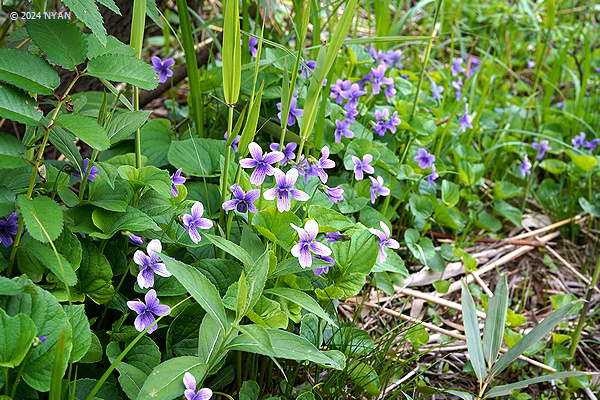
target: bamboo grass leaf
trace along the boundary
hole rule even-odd
[[[241,81],[241,55],[240,32],[238,2],[237,0],[227,0],[225,6],[225,11],[223,33],[222,60],[223,60],[222,68],[223,86],[225,102],[230,105],[234,104],[238,101]]]
[[[493,364],[497,357],[501,346],[506,318],[508,302],[508,292],[506,276],[503,275],[499,280],[493,296],[489,302],[487,315],[484,326],[483,337],[483,349],[485,358],[489,367]]]
[[[487,374],[483,353],[475,305],[472,297],[467,287],[463,281],[461,281],[463,314],[463,321],[467,342],[467,347],[471,362],[478,380],[481,382],[486,378]]]
[[[550,381],[551,380],[558,380],[570,377],[589,375],[589,373],[578,371],[565,371],[524,380],[510,384],[502,385],[494,387],[485,394],[484,398],[489,398],[507,395],[511,394],[515,390],[524,388],[532,384]]]

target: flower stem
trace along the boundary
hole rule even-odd
[[[221,204],[225,203],[226,195],[227,195],[226,191],[229,172],[230,157],[231,149],[231,145],[226,147],[224,167],[221,177]],[[233,105],[229,105],[228,131],[228,135],[232,135],[233,115]],[[223,227],[225,212],[221,206],[221,210],[219,220],[219,224]]]
[[[535,161],[535,162],[532,169],[530,173],[530,176],[528,180],[526,188],[521,206],[521,213],[523,213],[528,195],[529,193],[533,178],[534,175],[533,172],[538,164],[538,161]]]

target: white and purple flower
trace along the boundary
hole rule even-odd
[[[158,83],[162,83],[166,82],[167,78],[173,76],[173,71],[169,68],[175,64],[175,62],[172,58],[168,58],[163,62],[158,56],[153,56],[151,60],[152,60],[153,67],[155,71],[158,75]]]
[[[153,239],[148,243],[146,250],[148,254],[145,254],[142,250],[138,250],[134,253],[133,260],[140,267],[137,279],[138,285],[143,289],[152,287],[154,283],[154,274],[165,277],[170,277],[171,273],[166,268],[165,264],[159,261],[157,253],[162,251],[162,243],[157,239]]]
[[[264,198],[268,200],[274,200],[277,196],[277,207],[280,212],[289,211],[291,207],[291,202],[290,198],[301,201],[306,201],[311,197],[303,191],[293,188],[298,176],[298,170],[293,168],[286,173],[284,173],[279,169],[275,169],[274,175],[277,187],[269,189],[264,192]]]
[[[371,154],[364,154],[362,161],[357,156],[352,156],[352,160],[354,163],[354,170],[355,178],[358,182],[364,178],[364,173],[373,174],[374,172],[374,168],[368,164],[372,161],[373,157]]]
[[[254,189],[250,190],[246,193],[242,190],[240,186],[234,183],[230,188],[233,194],[233,199],[227,201],[223,203],[222,208],[228,211],[235,209],[240,213],[251,212],[256,212],[259,210],[254,206],[253,202],[260,197],[260,189]]]
[[[210,219],[204,218],[201,217],[205,208],[201,202],[196,202],[191,209],[191,214],[184,214],[182,218],[184,226],[190,237],[192,241],[197,244],[201,241],[201,237],[197,229],[208,229],[212,227],[213,223]]]
[[[281,161],[281,165],[285,165],[289,162],[297,157],[294,153],[295,148],[296,150],[297,144],[293,142],[289,142],[284,148],[282,152],[284,156],[282,160]],[[271,143],[269,148],[273,151],[279,151],[280,144],[276,143]]]
[[[374,228],[369,228],[369,231],[379,239],[378,246],[379,249],[378,254],[378,260],[382,263],[386,261],[387,255],[385,251],[385,247],[393,249],[399,249],[399,243],[394,239],[390,238],[390,231],[387,225],[382,221],[380,221],[380,226],[383,230],[381,231]]]
[[[151,289],[145,294],[145,304],[140,301],[128,301],[127,306],[138,314],[134,322],[134,327],[141,332],[148,328],[147,333],[150,334],[156,330],[157,326],[155,316],[162,316],[170,314],[170,308],[165,305],[160,305],[155,290]]]
[[[531,169],[532,165],[530,161],[528,160],[528,156],[526,155],[525,154],[524,159],[522,164],[520,164],[519,169],[524,179],[527,174],[531,174]]]
[[[252,158],[246,158],[239,161],[240,165],[244,168],[255,168],[250,178],[250,182],[258,186],[263,183],[266,175],[272,176],[276,168],[271,166],[271,165],[284,159],[285,155],[281,152],[275,151],[268,153],[263,157],[263,153],[261,147],[253,141],[248,146],[249,151]]]
[[[186,182],[186,178],[181,176],[182,170],[182,168],[180,168],[171,176],[172,188],[172,193],[173,197],[177,198],[179,193],[176,185],[180,185],[185,183]]]
[[[316,237],[319,229],[317,222],[314,220],[308,220],[302,228],[290,223],[291,227],[295,229],[299,237],[298,243],[293,246],[290,253],[299,260],[301,267],[308,268],[312,266],[312,258],[311,253],[320,256],[330,256],[333,251],[321,243],[316,241]]]
[[[469,115],[468,112],[469,105],[467,103],[465,106],[465,114],[459,118],[459,122],[460,128],[462,132],[465,132],[467,128],[473,129],[472,123],[473,119],[474,119],[475,113]]]
[[[184,393],[186,400],[208,400],[212,398],[213,393],[211,389],[207,388],[202,388],[196,392],[196,381],[193,375],[186,371],[183,378],[183,382],[186,389]]]

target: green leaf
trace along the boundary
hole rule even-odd
[[[299,290],[283,287],[277,287],[269,289],[264,289],[264,295],[274,294],[290,301],[315,314],[335,326],[337,325],[313,298],[307,294]]]
[[[246,250],[238,245],[222,237],[214,235],[208,234],[203,235],[214,245],[219,248],[223,250],[243,263],[245,267],[250,268],[254,264],[254,260]]]
[[[433,212],[433,202],[428,198],[424,196],[420,196],[413,194],[411,194],[409,201],[410,208],[413,215],[423,219],[427,219]]]
[[[508,292],[506,276],[502,275],[498,281],[493,297],[489,300],[483,334],[483,350],[485,358],[489,367],[494,363],[498,355],[502,342],[507,311],[508,303]]]
[[[250,109],[246,123],[242,132],[238,146],[238,153],[242,158],[246,155],[248,151],[248,147],[249,143],[253,141],[256,134],[257,130],[256,131],[259,116],[264,84],[264,80],[251,103]]]
[[[595,203],[593,204],[583,197],[579,197],[578,201],[582,209],[592,215],[597,216],[595,217],[600,217],[600,199],[598,196],[596,199]]]
[[[318,318],[315,314],[308,314],[308,313],[302,316],[300,328],[300,336],[305,338],[316,347],[319,348],[322,342],[322,336],[320,326],[320,322]]]
[[[94,400],[100,399],[103,400],[123,400],[120,396],[120,392],[116,386],[116,382],[109,381],[104,382],[98,392],[94,396]],[[81,400],[82,399],[86,399],[89,394],[97,383],[97,380],[93,379],[85,378],[83,379],[78,379],[75,383],[75,399]]]
[[[441,294],[443,294],[447,293],[449,288],[451,284],[451,282],[447,280],[437,280],[432,283],[432,284],[437,292]]]
[[[36,109],[37,103],[35,100],[23,92],[9,85],[4,84],[0,84],[0,117],[6,118],[18,122],[34,126],[39,126],[43,124],[40,121],[44,113]]]
[[[239,394],[239,400],[258,400],[260,392],[260,386],[254,381],[244,381],[241,387]]]
[[[224,8],[223,38],[222,51],[222,67],[223,91],[226,103],[232,105],[236,103],[239,95],[241,79],[241,58],[240,29],[238,5],[238,1],[226,1]]]
[[[55,240],[61,233],[63,226],[63,217],[61,208],[55,201],[47,197],[41,196],[30,200],[24,195],[20,195],[17,201],[22,213],[27,230],[35,239],[46,243]]]
[[[172,142],[175,137],[171,129],[171,125],[169,120],[160,118],[149,120],[141,129],[141,135],[143,139],[141,142],[141,153],[148,158],[147,164],[161,167],[168,164],[168,152]]]
[[[80,292],[85,294],[98,304],[102,304],[107,302],[113,298],[115,292],[111,282],[113,274],[111,267],[106,258],[91,242],[86,241],[82,241],[82,260],[80,268],[77,271],[79,282],[76,287]]]
[[[52,62],[72,71],[86,59],[87,44],[81,31],[76,25],[67,20],[62,19],[43,19],[38,19],[28,20],[26,26],[29,35],[33,41],[47,56]]]
[[[246,306],[248,310],[252,309],[260,297],[265,286],[265,285],[269,271],[270,253],[268,249],[266,249],[259,259],[249,268],[246,267],[247,273],[247,292],[248,296],[246,302]]]
[[[502,200],[498,200],[494,202],[494,211],[510,220],[511,222],[517,226],[521,226],[522,215],[521,211],[517,208]]]
[[[367,364],[359,361],[353,361],[348,364],[349,375],[353,382],[364,389],[370,394],[377,397],[380,393],[380,384],[378,375],[374,368]]]
[[[18,294],[24,291],[25,283],[19,278],[15,278],[12,280],[7,278],[3,276],[0,276],[0,295],[6,295],[10,296]]]
[[[564,161],[556,159],[544,159],[539,165],[541,168],[553,174],[557,175],[561,174],[566,170],[567,166],[567,165]]]
[[[79,305],[72,305],[73,318],[71,315],[71,311],[67,305],[64,306],[65,313],[69,316],[69,320],[73,330],[73,347],[71,355],[71,362],[77,362],[87,353],[92,343],[92,334],[88,317],[85,313],[85,308],[83,304]]]
[[[170,324],[167,332],[166,341],[168,348],[170,348],[175,356],[187,356],[200,354],[198,352],[199,329],[203,318],[206,314],[202,308],[198,304],[192,303],[183,309]],[[203,339],[212,339],[211,335]]]
[[[68,9],[74,13],[76,17],[84,23],[87,27],[91,29],[93,33],[103,46],[106,44],[106,31],[103,24],[103,18],[99,11],[97,6],[93,0],[65,0],[63,2]]]
[[[128,205],[125,213],[108,211],[100,209],[96,209],[92,214],[92,218],[95,225],[105,233],[92,233],[91,236],[103,239],[108,239],[121,230],[137,231],[150,230],[160,230],[160,229],[153,220],[141,211]]]
[[[88,44],[87,57],[90,59],[106,54],[121,54],[127,56],[134,57],[136,53],[134,48],[122,42],[113,36],[106,36],[106,41],[105,45],[101,43],[95,35],[88,35],[86,39]]]
[[[596,165],[598,161],[595,157],[587,155],[575,155],[569,151],[567,152],[575,164],[581,169],[586,172],[588,172]]]
[[[110,144],[112,145],[126,138],[133,133],[145,123],[152,111],[140,110],[137,111],[129,111],[120,114],[113,119],[108,127],[108,137],[110,140]],[[143,142],[147,140],[145,136]]]
[[[26,155],[27,148],[14,136],[0,132],[0,169],[9,168],[18,168],[27,166]]]
[[[89,189],[88,202],[96,206],[109,211],[122,212],[126,211],[129,203],[133,197],[134,192],[130,185],[126,184],[120,179],[115,181],[111,188],[110,181],[103,179],[98,179],[94,182],[89,182]],[[104,170],[104,168],[97,167],[99,171]],[[102,173],[98,174],[102,177]],[[105,164],[106,166],[111,164]]]
[[[444,204],[450,207],[455,206],[458,202],[460,198],[460,194],[458,185],[457,185],[452,182],[446,180],[442,180],[442,200]]]
[[[121,177],[129,182],[134,187],[134,191],[140,187],[149,186],[161,195],[170,199],[171,193],[171,180],[168,171],[160,169],[154,166],[147,166],[137,169],[134,167],[125,165],[118,168],[118,172]]]
[[[0,309],[4,310],[8,316],[15,316],[22,313],[30,317],[36,326],[38,336],[46,336],[44,343],[30,350],[27,362],[24,368],[22,378],[30,387],[37,391],[46,392],[50,390],[50,384],[52,373],[52,366],[54,362],[59,339],[62,329],[66,330],[65,356],[62,361],[61,370],[63,374],[66,370],[72,345],[72,336],[67,315],[55,297],[50,293],[28,281],[29,285],[32,289],[31,293],[24,292],[14,296],[3,296],[0,300]]]
[[[77,282],[77,276],[72,266],[62,254],[55,253],[53,249],[47,245],[35,241],[27,236],[23,236],[23,248],[19,249],[19,252],[26,253],[38,260],[42,265],[46,267],[61,281],[71,286],[75,285]]]
[[[246,310],[247,300],[248,292],[247,294],[246,276],[244,272],[242,271],[239,279],[237,283],[237,287],[238,291],[237,290],[235,313],[236,311],[236,322],[238,322],[244,317]]]
[[[161,260],[164,262],[167,269],[188,291],[206,312],[215,318],[220,324],[221,330],[226,331],[226,326],[229,326],[222,301],[216,288],[202,273],[190,266],[179,261],[172,259],[168,256],[158,253]]]
[[[89,60],[88,65],[88,74],[99,78],[117,82],[125,82],[143,89],[148,90],[155,89],[158,84],[158,78],[153,68],[148,64],[135,58],[117,54],[105,54]]]
[[[55,89],[59,86],[60,82],[58,75],[50,65],[41,58],[25,51],[21,50],[5,48],[0,48],[0,80],[14,85],[26,91],[42,94],[51,95]]]
[[[202,381],[208,370],[208,365],[199,358],[191,356],[183,356],[170,359],[155,367],[144,383],[136,399],[143,400],[154,398],[164,400],[169,400],[183,395],[185,388],[183,384],[183,377],[186,372],[191,373],[197,381]]]
[[[422,324],[418,324],[409,328],[406,333],[406,339],[417,349],[424,345],[428,343],[429,339],[429,335],[427,331]]]
[[[106,150],[110,146],[110,142],[107,133],[101,125],[95,120],[91,118],[76,114],[60,114],[56,120],[57,123],[72,133],[94,149],[100,151]]]
[[[487,371],[484,358],[475,305],[472,297],[465,283],[461,280],[462,295],[461,295],[463,310],[463,323],[467,340],[467,346],[470,359],[471,362],[479,382],[483,382],[487,375]]]
[[[295,230],[291,227],[290,222],[298,226],[302,226],[300,219],[293,213],[289,211],[279,212],[276,207],[271,206],[254,214],[252,221],[253,226],[257,229],[259,233],[272,242],[279,245],[287,251],[290,250],[294,242]]]
[[[224,339],[225,333],[221,324],[216,318],[209,314],[206,314],[203,319],[198,332],[197,354],[201,359],[210,364],[213,365],[217,364],[220,359],[226,355],[227,351],[219,352]]]
[[[54,242],[54,244],[60,254],[63,255],[75,270],[79,268],[81,262],[82,256],[82,248],[80,243],[76,235],[72,233],[70,229],[66,225],[61,234]]]
[[[229,287],[239,279],[242,269],[239,263],[233,260],[225,259],[202,259],[193,263],[192,266],[198,270],[212,282],[219,292],[220,296],[224,295]]]
[[[37,329],[32,319],[28,316],[24,314],[18,314],[13,317],[8,316],[3,309],[0,309],[0,366],[3,367],[13,368],[19,365],[23,360],[30,348],[37,331]]]
[[[72,139],[72,135],[65,130],[57,126],[53,126],[49,133],[49,137],[50,143],[54,146],[66,157],[79,169],[80,173],[83,171],[83,161],[78,149],[75,145]]]
[[[118,7],[115,3],[114,0],[98,0],[98,2],[106,7],[116,14],[120,16],[122,15]]]
[[[54,356],[54,360],[52,366],[49,394],[49,400],[61,400],[62,384],[62,378],[64,374],[63,363],[69,356],[65,357],[66,353],[68,353],[66,336],[67,328],[62,328]]]
[[[532,384],[551,381],[552,380],[560,380],[565,378],[590,375],[590,373],[579,371],[564,371],[545,375],[520,381],[515,383],[496,386],[492,388],[485,394],[484,398],[489,398],[509,395],[515,391],[526,387]]]
[[[338,231],[344,230],[355,226],[355,224],[342,214],[338,212],[321,206],[311,205],[308,211],[309,218],[315,219],[319,226],[319,230]]]
[[[91,343],[89,348],[85,355],[78,361],[81,363],[96,363],[101,361],[104,353],[102,345],[96,334],[92,333],[91,336]]]
[[[500,358],[493,366],[491,372],[491,376],[496,376],[528,349],[535,344],[544,338],[561,320],[572,308],[574,304],[570,304],[554,312],[547,317],[540,323],[535,326],[531,331],[520,340],[504,354]]]
[[[173,141],[168,152],[168,162],[176,168],[183,168],[183,172],[186,174],[202,177],[216,176],[220,171],[220,156],[225,154],[225,143],[215,139],[206,139],[195,138],[179,141]]]

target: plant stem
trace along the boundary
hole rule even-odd
[[[226,147],[224,167],[221,177],[221,204],[224,204],[227,194],[226,190],[229,172],[230,157],[231,151],[231,145]],[[228,135],[233,135],[232,131],[233,119],[233,105],[229,105],[228,131]],[[223,226],[225,214],[225,211],[221,208],[219,220],[220,225]],[[229,235],[227,232],[227,239]]]
[[[136,58],[141,59],[143,43],[146,12],[146,0],[134,0],[130,37],[130,43],[136,50]],[[141,168],[141,132],[139,128],[135,131],[135,154],[136,168]],[[133,107],[134,111],[139,111],[139,88],[134,85]]]
[[[576,329],[574,333],[570,348],[571,361],[573,361],[576,350],[580,339],[581,333],[585,324],[586,316],[589,309],[589,306],[593,289],[597,284],[600,273],[600,259],[599,257],[593,274],[592,279],[587,289],[586,294],[585,300]]]
[[[19,383],[26,364],[31,353],[31,345],[25,357],[22,361],[18,372],[12,387],[11,398],[15,399],[17,388]],[[8,379],[5,379],[6,392],[8,395]]]
[[[521,206],[521,214],[524,210],[525,206],[528,195],[532,182],[534,174],[533,173],[538,164],[538,161],[535,161],[535,162],[530,173],[523,199]]]

